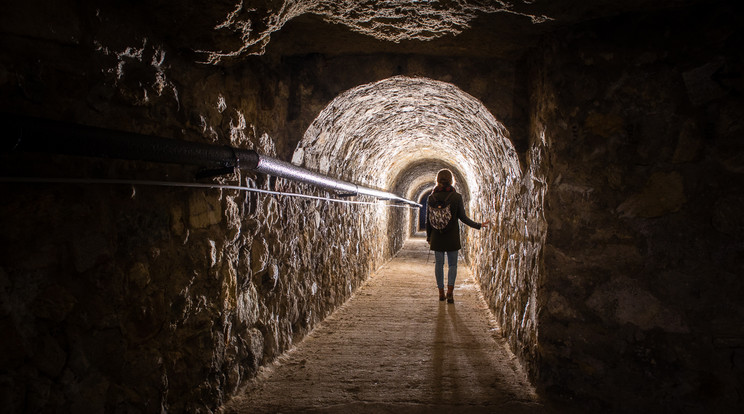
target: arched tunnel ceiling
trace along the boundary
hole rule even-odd
[[[512,53],[533,46],[540,35],[560,27],[598,18],[618,15],[626,12],[655,10],[698,3],[703,0],[495,0],[489,1],[475,0],[228,0],[217,2],[209,0],[194,0],[183,2],[156,0],[132,6],[146,9],[152,27],[160,28],[163,35],[180,47],[198,52],[200,61],[213,64],[221,62],[224,58],[264,54],[272,37],[294,20],[298,20],[291,30],[290,40],[280,43],[281,54],[344,51],[367,51],[384,49],[420,53],[424,43],[427,53],[463,54],[476,55],[485,53],[492,56]],[[133,12],[126,10],[114,10],[112,14],[120,18]],[[362,34],[358,37],[348,36],[349,31]]]
[[[382,189],[395,189],[401,194],[409,195],[443,165],[453,167],[470,194],[477,195],[484,185],[502,185],[522,176],[516,153],[507,136],[507,131],[479,101],[451,84],[424,78],[413,78],[398,76],[352,89],[341,94],[322,111],[307,130],[293,156],[294,163],[322,173]],[[403,171],[422,171],[422,178],[401,176]],[[422,160],[439,160],[435,162],[421,164]],[[404,188],[400,184],[403,180],[408,183]],[[422,165],[421,169],[411,168],[416,165]]]

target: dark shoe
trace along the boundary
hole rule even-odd
[[[439,288],[439,301],[444,301],[445,299],[445,295],[444,290],[443,288]]]
[[[452,286],[448,286],[447,295],[446,293],[447,303],[454,303],[453,292],[454,287]]]

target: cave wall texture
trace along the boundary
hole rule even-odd
[[[339,305],[401,246],[409,217],[397,208],[387,224],[385,208],[332,204],[233,191],[132,186],[3,184],[1,285],[3,342],[2,405],[11,412],[46,411],[211,411],[221,404],[263,365],[271,361]],[[397,75],[424,76],[457,84],[509,122],[517,116],[513,64],[492,59],[386,55],[255,57],[239,63],[215,67],[193,64],[192,55],[172,48],[149,29],[147,20],[113,18],[120,9],[77,10],[62,3],[49,6],[38,21],[4,34],[0,70],[2,111],[144,134],[255,149],[264,154],[289,160],[305,129],[329,101],[348,88]],[[139,162],[102,160],[34,154],[3,154],[4,175],[50,176],[191,181],[196,169]],[[216,181],[274,190],[324,195],[309,187],[240,172]]]
[[[346,205],[233,191],[124,186],[3,184],[0,280],[3,330],[0,404],[8,412],[161,412],[207,412],[215,409],[261,366],[278,356],[345,300],[378,267],[389,258],[387,227],[380,224],[386,208]],[[226,69],[195,65],[164,44],[145,37],[151,33],[143,20],[139,25],[69,9],[67,4],[58,4],[44,14],[65,16],[67,20],[47,19],[37,26],[24,27],[22,33],[4,34],[0,67],[3,111],[151,135],[250,148],[271,156],[295,144],[273,139],[266,131],[281,131],[289,112],[291,73],[261,61]],[[118,178],[192,181],[197,169],[136,162],[108,161],[41,155],[3,154],[4,175]],[[217,181],[280,191],[325,195],[306,186],[240,172]],[[298,140],[303,130],[290,134]],[[49,20],[57,30],[47,31]]]
[[[293,38],[278,31],[262,56],[249,56],[213,66],[194,63],[195,55],[160,26],[172,23],[197,45],[202,41],[194,21],[158,14],[158,5],[87,7],[85,2],[20,3],[4,18],[0,38],[0,110],[138,133],[247,148],[288,161],[312,120],[338,95],[354,87],[400,75],[446,81],[479,100],[507,129],[519,160],[520,177],[504,188],[480,176],[481,191],[468,203],[473,217],[490,217],[498,224],[492,233],[469,233],[465,254],[510,345],[544,395],[591,410],[700,411],[704,407],[727,409],[742,405],[742,230],[742,51],[741,19],[724,7],[685,9],[672,13],[632,14],[558,30],[516,59],[387,52],[282,54]],[[403,210],[339,204],[234,191],[156,187],[3,183],[0,222],[0,405],[10,412],[123,411],[211,412],[233,394],[259,369],[290,347],[340,304],[400,247],[412,217]],[[192,180],[196,169],[146,163],[21,154],[2,154],[3,175]],[[243,172],[215,180],[275,190],[325,195],[311,187]],[[403,191],[416,170],[395,179],[395,191]],[[417,198],[418,183],[404,196]]]
[[[547,138],[547,187],[545,213],[548,227],[544,259],[545,272],[540,285],[538,384],[597,411],[678,412],[730,411],[742,405],[742,335],[741,324],[742,226],[742,206],[742,112],[742,20],[723,9],[700,7],[685,11],[618,18],[558,33],[546,39],[535,56],[531,88],[532,138],[544,133]]]

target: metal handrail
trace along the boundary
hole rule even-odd
[[[157,162],[195,165],[214,169],[231,170],[235,168],[252,170],[256,172],[314,185],[326,189],[352,195],[366,195],[380,199],[420,206],[418,203],[398,196],[392,193],[340,180],[273,158],[259,154],[255,151],[227,146],[214,145],[119,131],[30,117],[0,114],[0,121],[4,129],[2,150],[9,152],[34,152]]]

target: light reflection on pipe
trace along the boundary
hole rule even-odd
[[[392,193],[365,187],[339,180],[298,167],[290,163],[260,155],[255,171],[261,173],[292,180],[295,180],[312,184],[330,190],[352,195],[368,195],[379,199],[405,203],[415,206],[420,207],[418,203],[398,196]]]

